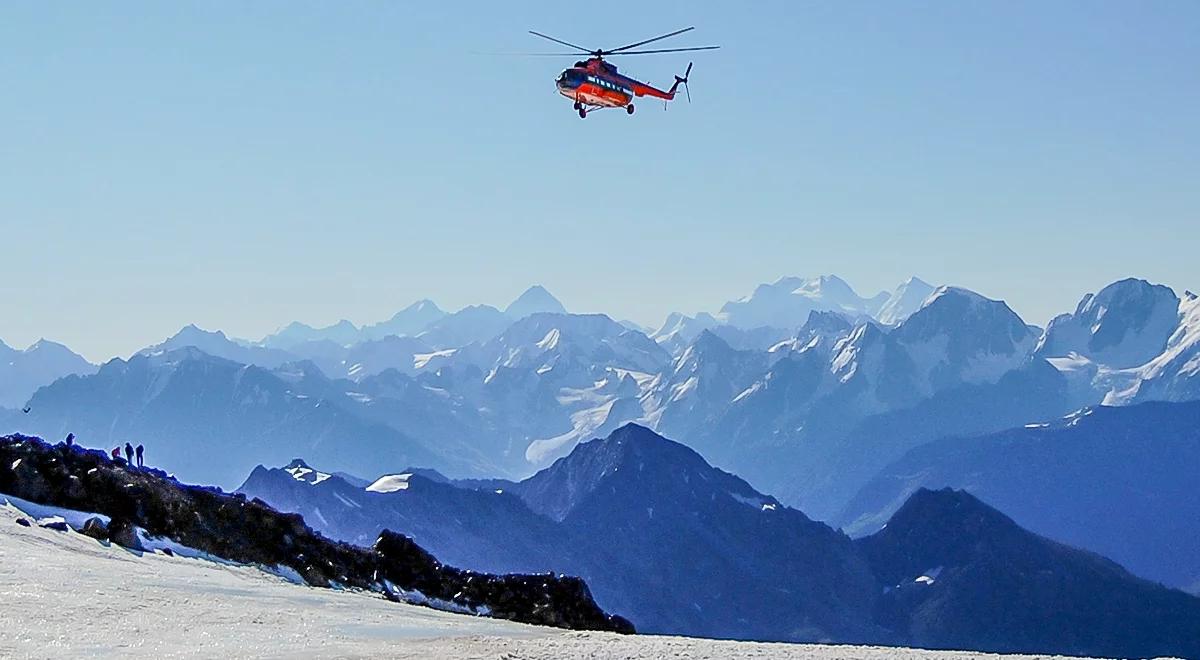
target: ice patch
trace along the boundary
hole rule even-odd
[[[536,343],[537,348],[544,350],[552,350],[558,345],[560,338],[560,331],[556,328],[552,328],[543,338],[543,339]]]
[[[732,399],[732,403],[736,403],[760,390],[764,384],[760,380],[744,390]]]
[[[384,493],[389,493],[409,489],[409,480],[413,473],[405,473],[397,475],[386,475],[378,479],[364,490],[369,492]]]
[[[942,565],[928,570],[923,574],[914,580],[915,583],[930,585],[934,584],[943,569]]]
[[[448,349],[424,354],[414,354],[413,359],[414,369],[420,370],[426,367],[434,359],[442,357],[449,357],[455,354],[458,349]]]
[[[670,400],[671,402],[675,402],[679,401],[685,397],[697,387],[698,383],[698,376],[691,376],[679,385],[674,388],[674,392]]]
[[[313,471],[312,469],[305,467],[286,468],[285,471],[292,475],[295,480],[302,481],[304,480],[304,476]]]

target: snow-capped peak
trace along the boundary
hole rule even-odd
[[[318,471],[310,467],[301,459],[297,458],[282,469],[291,475],[294,480],[308,483],[314,486],[330,478],[330,474]]]
[[[1088,294],[1083,297],[1074,313],[1061,315],[1052,320],[1039,342],[1038,353],[1046,357],[1063,357],[1075,353],[1111,369],[1124,369],[1142,365],[1162,353],[1178,325],[1181,302],[1170,288],[1138,279],[1128,278],[1110,284],[1094,295]]]
[[[935,291],[935,287],[913,276],[897,287],[888,297],[886,301],[875,316],[878,321],[886,325],[897,325],[920,308],[929,296]]]

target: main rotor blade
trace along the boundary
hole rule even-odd
[[[605,55],[622,55],[645,54],[670,53],[676,52],[697,51],[719,49],[721,46],[706,46],[704,47],[695,47],[671,49],[658,49],[635,51],[627,51],[607,53]]]
[[[567,42],[558,39],[535,31],[530,30],[529,33],[534,35],[554,42],[563,45],[574,48],[589,54],[593,52],[592,50]]]
[[[613,49],[609,51],[604,51],[607,53],[614,53],[626,50],[671,37],[696,29],[693,27],[688,27],[683,29],[667,34],[618,48]]]
[[[496,55],[522,57],[571,57],[578,58],[583,54],[579,53],[556,53],[544,52],[534,53],[531,52],[527,53],[489,53],[492,55]]]

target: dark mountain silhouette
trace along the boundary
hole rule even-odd
[[[979,436],[944,439],[915,448],[885,468],[860,491],[835,521],[854,536],[878,529],[919,488],[960,487],[1000,508],[1029,530],[1112,558],[1138,575],[1184,589],[1200,588],[1200,497],[1196,497],[1196,466],[1200,466],[1200,402],[1176,403],[1157,402],[1119,408],[1103,407],[1089,408],[1059,420]]]
[[[1200,641],[1200,599],[1137,579],[1109,560],[1038,537],[966,493],[919,491],[881,533],[856,541],[753,489],[739,478],[709,466],[697,453],[637,425],[626,425],[607,437],[579,444],[573,452],[524,482],[458,481],[420,470],[381,477],[364,489],[296,462],[284,469],[256,469],[242,491],[303,516],[319,530],[355,543],[370,539],[384,526],[412,535],[417,542],[466,566],[493,570],[550,570],[584,576],[601,607],[628,615],[641,631],[760,640],[866,642],[983,650],[1110,655],[1189,654]]]
[[[897,634],[898,643],[920,647],[1006,652],[1049,653],[1091,656],[1147,657],[1161,655],[1196,657],[1200,652],[1200,599],[1135,577],[1115,563],[1094,554],[1059,544],[1024,530],[1007,517],[964,491],[919,489],[878,533],[856,542],[870,562],[884,592],[877,620]]]

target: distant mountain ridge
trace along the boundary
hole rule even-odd
[[[876,531],[918,488],[963,488],[1004,510],[1023,526],[1038,533],[1113,558],[1137,574],[1181,589],[1200,590],[1200,497],[1196,497],[1195,465],[1200,465],[1200,401],[1181,403],[1156,402],[1116,408],[1104,407],[1089,408],[1048,423],[1038,423],[981,436],[942,439],[913,449],[881,470],[833,521],[855,536]]]
[[[355,543],[370,539],[380,525],[394,526],[437,554],[481,571],[548,570],[583,575],[601,607],[627,615],[641,631],[744,639],[905,644],[936,648],[1132,656],[1191,653],[1200,646],[1200,630],[1187,624],[1200,620],[1200,599],[1139,580],[1103,558],[1056,544],[1023,530],[1005,516],[964,492],[919,490],[912,495],[883,532],[855,541],[757,491],[738,478],[708,465],[697,453],[641,427],[628,424],[604,438],[585,442],[544,470],[520,483],[456,484],[413,470],[381,477],[364,489],[295,461],[282,469],[256,468],[239,491],[305,517],[317,530]]]
[[[318,338],[296,325],[287,348],[243,341],[192,326],[141,353],[148,357],[190,347],[269,372],[299,394],[334,401],[355,429],[381,426],[434,451],[427,464],[457,477],[522,478],[568,454],[577,443],[635,422],[684,440],[706,459],[824,520],[836,516],[874,473],[912,448],[948,435],[973,435],[1053,419],[1086,405],[1200,398],[1200,305],[1187,293],[1172,312],[1169,290],[1138,280],[1121,280],[1080,304],[1078,321],[1059,320],[1044,332],[1026,323],[1005,304],[958,287],[932,287],[913,277],[890,293],[864,298],[837,277],[785,278],[727,306],[725,317],[673,315],[652,337],[603,315],[535,311],[562,307],[543,287],[532,287],[504,310],[474,305],[448,315],[428,300],[414,303],[380,327],[355,328],[359,335],[403,329],[416,334],[386,335],[345,345],[335,338]],[[75,402],[62,400],[48,414],[0,416],[13,430],[64,431],[111,387],[137,389],[143,385],[83,379]],[[218,427],[231,421],[203,417],[224,414],[216,407],[178,413],[192,424]],[[1164,348],[1145,364],[1125,369],[1095,361],[1112,355],[1141,357]],[[747,326],[766,317],[794,320],[807,313],[796,327],[742,327],[727,322],[735,316]],[[90,422],[107,437],[134,422],[114,417]],[[205,387],[224,388],[196,377],[180,399],[205,400]],[[180,470],[227,458],[182,452]],[[1103,326],[1095,337],[1079,339],[1070,331],[1096,320]],[[298,442],[321,442],[315,429],[298,429]],[[354,326],[347,321],[324,330],[340,332]]]
[[[0,340],[0,408],[18,408],[24,405],[37,389],[65,376],[95,373],[97,367],[63,345],[42,339],[23,350],[13,349]]]
[[[329,326],[318,328],[299,322],[292,322],[256,343],[267,348],[290,350],[302,345],[314,342],[330,342],[342,347],[350,347],[361,342],[377,341],[392,337],[416,337],[426,334],[426,341],[439,347],[463,345],[488,339],[508,322],[516,321],[535,313],[566,313],[565,307],[550,292],[539,284],[528,288],[501,312],[491,306],[481,305],[469,306],[453,313],[446,312],[430,299],[418,300],[386,320],[360,327],[345,319]]]
[[[70,432],[92,445],[146,444],[151,459],[186,478],[231,486],[244,475],[246,462],[275,462],[301,451],[338,470],[365,472],[381,464],[415,464],[468,465],[478,453],[463,445],[430,445],[354,412],[359,403],[313,368],[295,365],[276,371],[212,356],[192,347],[136,355],[127,361],[113,359],[92,376],[65,378],[39,390],[30,401],[31,412],[20,419],[23,429],[56,439]]]

